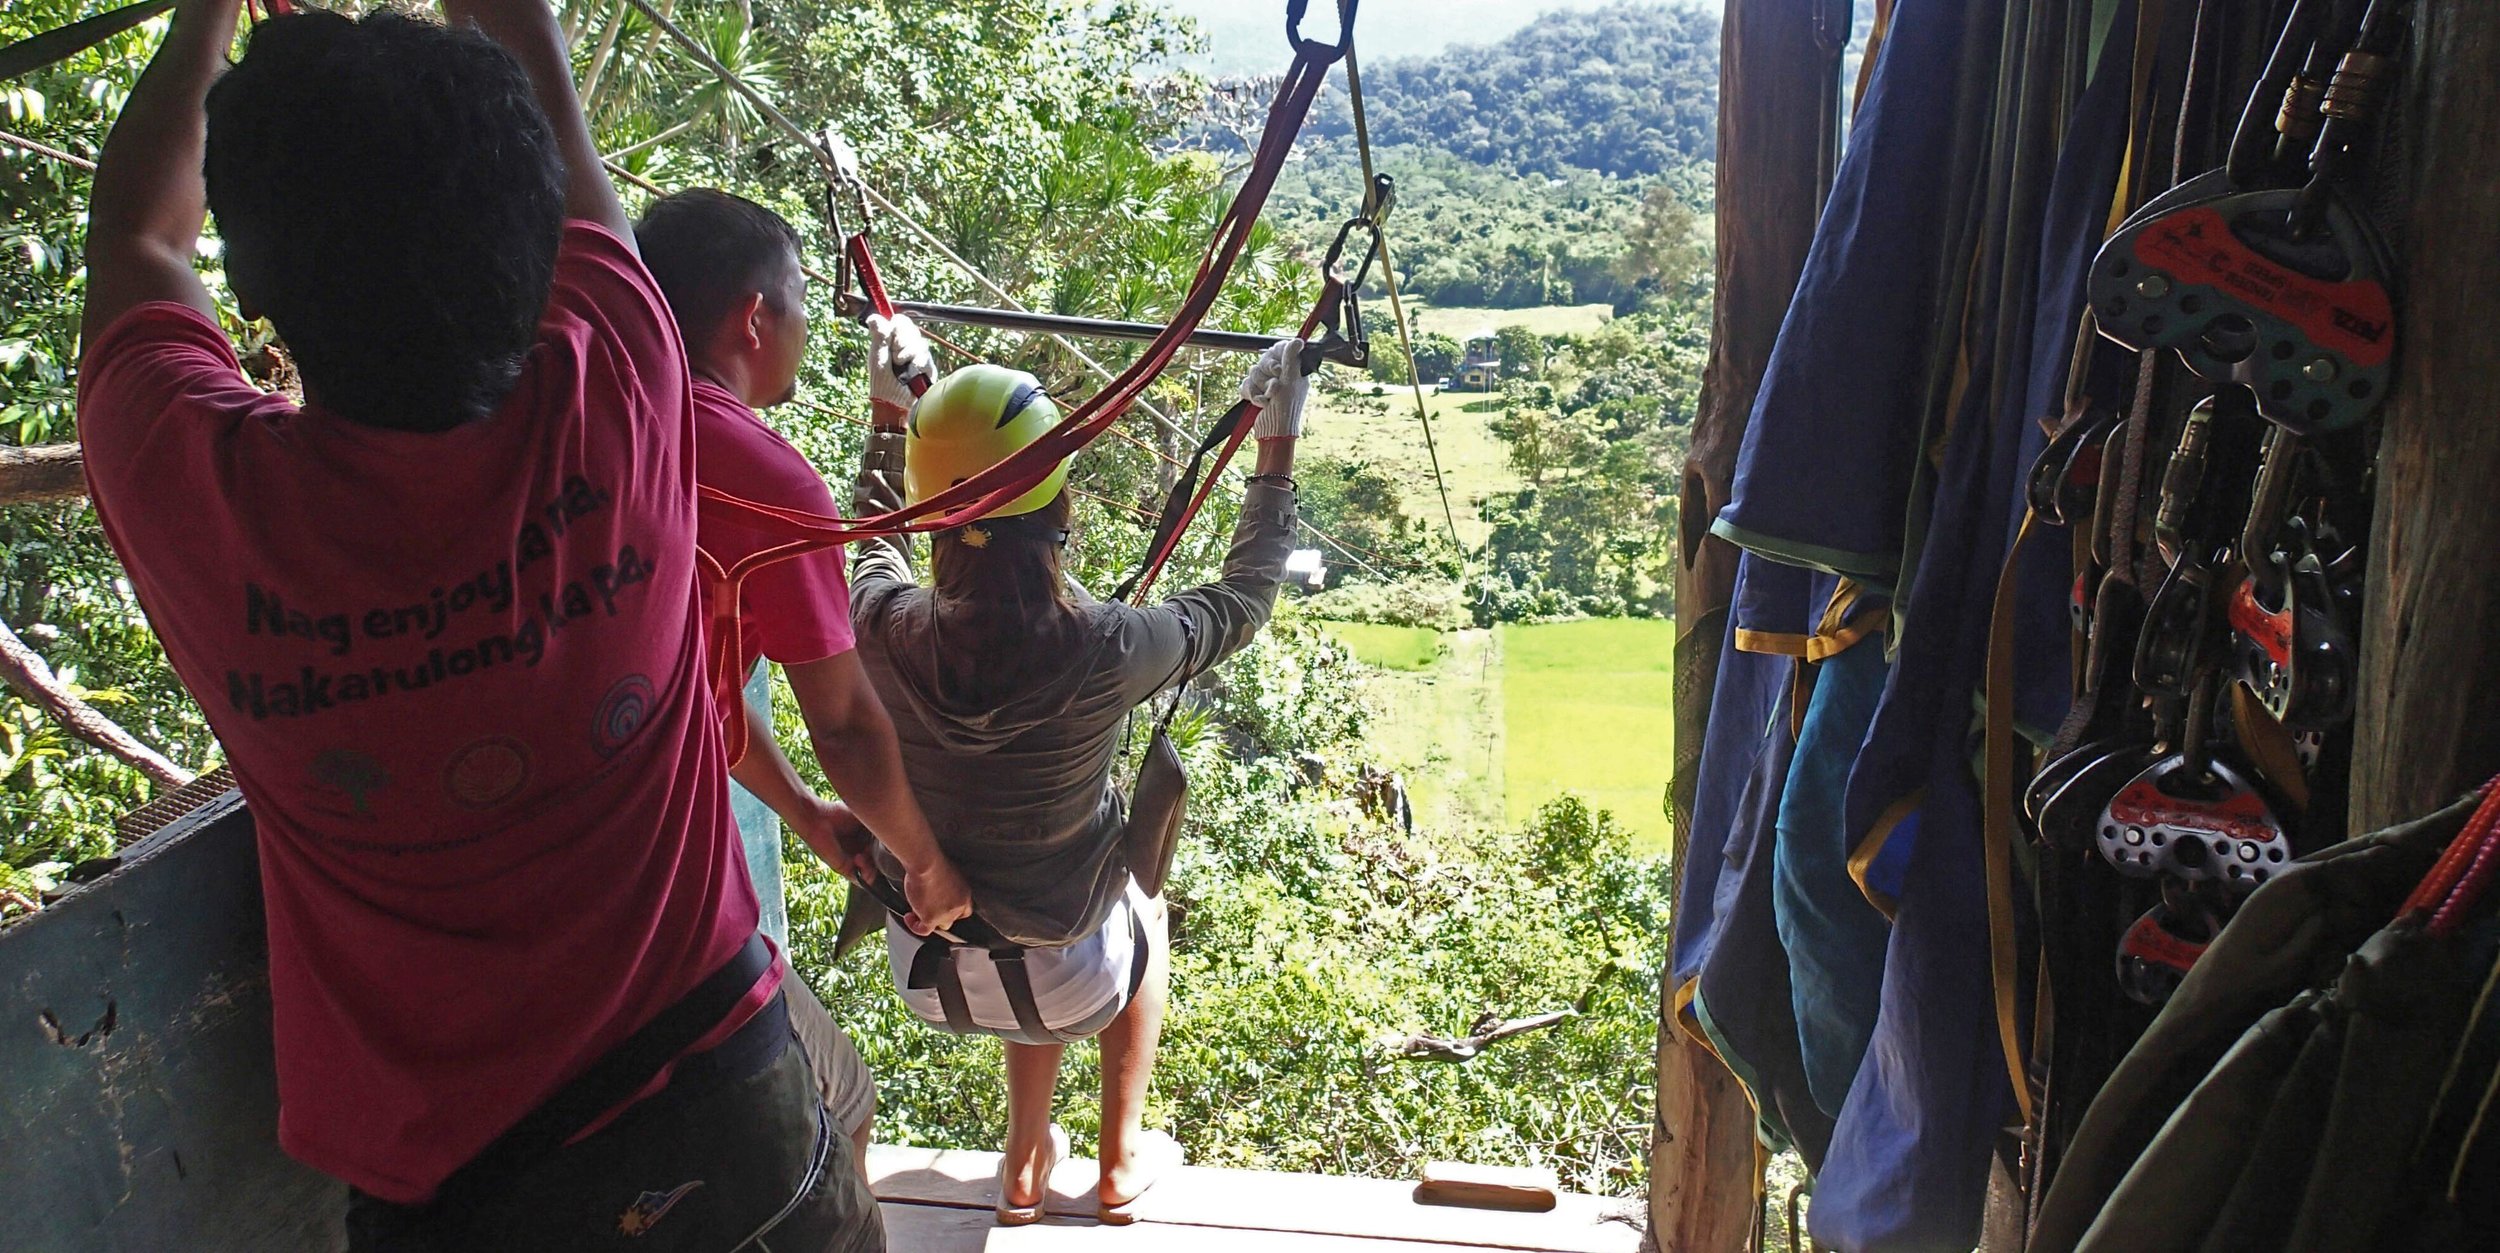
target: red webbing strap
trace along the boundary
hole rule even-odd
[[[867,232],[863,230],[850,235],[845,241],[845,249],[858,276],[865,295],[872,309],[881,317],[892,318],[895,312],[868,243]]]
[[[1177,523],[1160,540],[1137,579],[1132,603],[1144,605],[1155,580],[1220,480],[1221,475],[1255,426],[1260,407],[1251,404],[1241,419],[1241,424],[1223,446]],[[1321,298],[1299,332],[1307,347],[1310,337],[1318,328],[1340,293],[1336,280],[1332,277],[1324,286]]]
[[[1226,442],[1207,471],[1205,478],[1181,515],[1179,523],[1155,550],[1138,579],[1133,604],[1144,605],[1159,571],[1163,568],[1217,484],[1223,471],[1254,427],[1259,410],[1253,405],[1245,414],[1239,427]]]
[[[725,715],[740,708],[740,677],[734,673],[743,580],[757,570],[783,560],[866,538],[949,529],[975,521],[1026,492],[1112,425],[1158,376],[1212,308],[1242,251],[1335,55],[1327,45],[1297,44],[1297,55],[1274,99],[1253,165],[1218,225],[1181,306],[1164,330],[1129,368],[1034,442],[962,482],[918,502],[873,517],[851,520],[762,505],[704,486],[697,506],[702,517],[739,524],[785,540],[725,566],[710,554],[697,551],[705,579],[713,692],[724,719],[725,747],[732,764],[744,757],[747,720]]]

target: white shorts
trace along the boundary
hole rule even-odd
[[[1138,917],[1152,906],[1133,879],[1094,934],[1066,946],[1028,949],[1024,961],[1042,1021],[1058,1032],[1075,1038],[1096,1034],[1124,1009],[1137,986],[1147,955],[1138,942]],[[982,1030],[1020,1040],[1024,1036],[990,956],[978,947],[957,949],[954,956],[972,1023]],[[887,933],[892,979],[907,1007],[928,1023],[946,1026],[943,1004],[936,988],[909,988],[911,967],[924,942],[889,915]]]

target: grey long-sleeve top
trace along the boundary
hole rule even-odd
[[[851,581],[852,612],[860,659],[895,723],[907,777],[944,850],[967,879],[977,913],[1013,941],[1041,946],[1069,943],[1097,930],[1130,878],[1123,846],[1127,801],[1112,778],[1123,719],[1185,672],[1198,674],[1246,645],[1270,616],[1297,519],[1293,489],[1264,480],[1251,483],[1220,578],[1147,608],[1084,599],[1085,641],[1064,667],[1009,700],[975,706],[947,692],[939,676],[934,594],[915,580],[908,537],[866,541],[855,550]],[[870,435],[853,502],[861,517],[902,506],[903,435],[878,431]],[[888,873],[901,868],[880,849]]]

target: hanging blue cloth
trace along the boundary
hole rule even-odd
[[[1788,991],[1788,965],[1772,906],[1776,815],[1795,747],[1795,681],[1814,612],[1817,575],[1741,556],[1696,791],[1692,839],[1679,892],[1673,969],[1680,1003],[1689,1007],[1718,1053],[1754,1095],[1766,1137],[1792,1143],[1818,1162],[1829,1134],[1829,1118],[1811,1101]]]
[[[1738,631],[1730,629],[1723,641],[1693,800],[1692,820],[1676,893],[1670,975],[1677,990],[1692,984],[1717,945],[1727,910],[1741,891],[1741,876],[1726,872],[1749,859],[1756,830],[1745,821],[1747,793],[1758,773],[1775,766],[1784,772],[1789,745],[1780,746],[1772,763],[1773,740],[1786,732],[1785,703],[1792,680],[1791,658],[1737,649]],[[1803,617],[1803,576],[1740,559],[1730,622],[1760,621],[1770,610],[1774,592],[1762,584],[1766,570],[1797,606],[1789,621]]]
[[[1848,822],[1865,831],[1915,797],[1921,823],[1888,949],[1878,1027],[1837,1127],[1811,1221],[1815,1237],[1849,1253],[1969,1248],[1978,1235],[1991,1149],[2015,1102],[1995,1017],[1983,816],[1972,754],[1997,587],[2024,504],[2021,487],[2040,444],[2038,406],[2051,371],[2062,381],[2078,305],[2071,284],[2077,253],[2088,259],[2110,202],[2127,125],[2129,57],[2108,56],[2076,104],[2044,200],[2029,207],[2013,202],[2002,272],[2016,278],[1969,347],[1973,374],[1953,426],[1893,671],[1848,786]],[[2063,711],[2064,633],[2036,615],[2017,619],[2017,631],[2054,638],[2049,664],[2018,667],[2018,712],[2048,718]],[[2112,47],[2131,45],[2132,14],[2122,16]],[[2025,553],[2065,553],[2054,533]],[[2029,1009],[2029,996],[2017,989],[2016,1013]],[[2063,613],[2062,587],[2050,602]]]
[[[1905,508],[1927,418],[1924,380],[1935,353],[1938,275],[1949,268],[1943,254],[1970,191],[1940,173],[1950,168],[1965,110],[1987,108],[1986,83],[1978,84],[1977,100],[1961,98],[1969,0],[1899,0],[1778,339],[1770,356],[1739,454],[1731,497],[1712,533],[1774,560],[1849,576],[1879,591],[1891,591],[1900,560]]]
[[[1827,1116],[1838,1117],[1874,1030],[1890,923],[1850,873],[1851,840],[1841,810],[1847,775],[1874,714],[1889,668],[1882,633],[1863,637],[1819,663],[1792,764],[1778,806],[1774,898],[1806,1076],[1814,1102]]]

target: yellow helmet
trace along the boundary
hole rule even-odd
[[[904,479],[908,502],[917,503],[962,482],[1030,444],[1062,422],[1061,410],[1032,375],[990,364],[975,364],[945,375],[917,400],[908,423]],[[1067,477],[1067,461],[1063,458],[1039,484],[988,515],[995,518],[1037,511],[1060,492]]]

